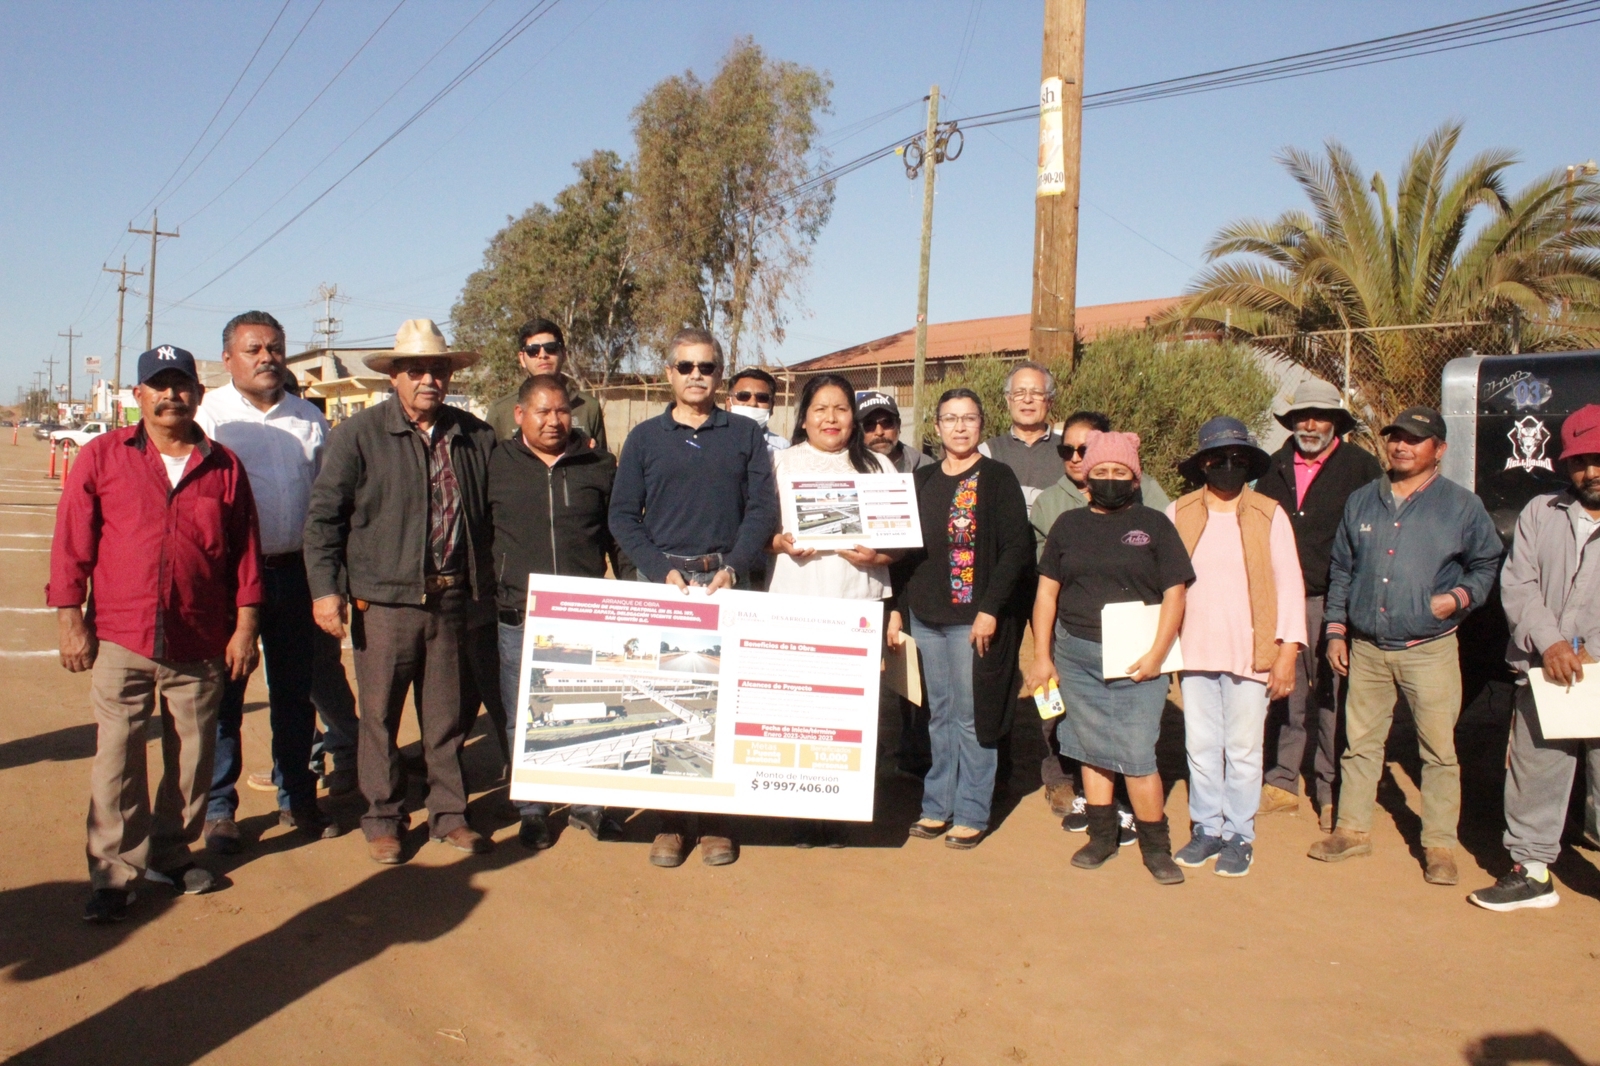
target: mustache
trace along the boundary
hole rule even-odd
[[[156,402],[155,413],[159,414],[171,412],[182,414],[187,413],[192,409],[186,402],[179,400],[164,400]]]

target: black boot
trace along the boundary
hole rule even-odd
[[[1169,825],[1164,815],[1159,821],[1135,821],[1144,864],[1159,884],[1167,885],[1184,883],[1184,874],[1172,858]]]
[[[1116,804],[1087,805],[1086,810],[1088,822],[1088,843],[1076,852],[1071,860],[1073,866],[1084,869],[1097,869],[1119,853],[1119,822]]]

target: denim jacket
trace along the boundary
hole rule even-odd
[[[1556,643],[1582,637],[1592,654],[1600,653],[1600,551],[1591,551],[1594,535],[1583,545],[1578,545],[1569,512],[1575,501],[1569,492],[1538,496],[1526,505],[1518,521],[1511,550],[1502,573],[1502,602],[1511,631],[1507,657],[1509,664],[1522,673],[1541,663],[1543,651]]]
[[[1492,520],[1477,495],[1438,475],[1397,506],[1387,477],[1368,484],[1349,496],[1333,547],[1325,617],[1329,639],[1361,638],[1388,650],[1398,650],[1444,636],[1457,628],[1467,612],[1483,603],[1492,588],[1503,549]],[[1432,614],[1430,598],[1443,592],[1455,596],[1459,608],[1445,620]]]

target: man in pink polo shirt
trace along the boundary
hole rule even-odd
[[[1304,580],[1307,644],[1298,657],[1293,693],[1271,704],[1266,727],[1266,765],[1259,814],[1299,809],[1301,779],[1308,742],[1315,738],[1313,797],[1324,832],[1333,830],[1333,793],[1338,767],[1336,736],[1341,679],[1329,668],[1324,652],[1323,615],[1332,546],[1349,495],[1382,475],[1382,467],[1370,452],[1340,440],[1356,425],[1336,387],[1313,378],[1295,387],[1287,410],[1275,416],[1291,433],[1254,486],[1257,492],[1276,501],[1290,517]]]

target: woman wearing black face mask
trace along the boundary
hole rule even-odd
[[[1124,775],[1145,865],[1161,884],[1181,883],[1184,875],[1173,862],[1155,747],[1169,683],[1160,668],[1177,635],[1184,611],[1186,586],[1195,576],[1173,523],[1158,511],[1133,502],[1141,474],[1136,433],[1090,433],[1084,463],[1087,470],[1090,507],[1065,512],[1055,521],[1039,561],[1040,574],[1032,621],[1036,654],[1026,684],[1030,691],[1058,678],[1066,708],[1058,726],[1061,754],[1082,761],[1090,841],[1072,857],[1074,866],[1094,870],[1119,853],[1119,826],[1112,792],[1116,774]],[[1128,668],[1128,677],[1107,681],[1103,675],[1101,611],[1108,604],[1132,601],[1161,605],[1157,633],[1150,649]]]
[[[1220,415],[1201,426],[1198,451],[1178,468],[1187,479],[1204,485],[1167,508],[1198,575],[1189,593],[1189,610],[1182,629],[1184,668],[1179,677],[1184,700],[1192,836],[1175,858],[1180,865],[1198,868],[1214,857],[1219,876],[1245,876],[1253,864],[1254,818],[1259,808],[1263,770],[1263,733],[1269,700],[1284,698],[1294,689],[1296,658],[1307,639],[1303,582],[1291,521],[1276,501],[1247,487],[1269,469],[1270,459],[1239,420]]]

